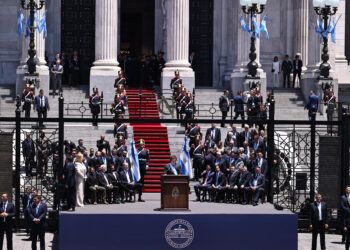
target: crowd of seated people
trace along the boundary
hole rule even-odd
[[[261,197],[263,200],[267,192],[267,182],[269,182],[269,171],[278,168],[278,162],[276,159],[273,166],[269,167],[266,157],[267,140],[263,129],[259,132],[255,129],[245,125],[242,132],[238,132],[236,127],[232,125],[225,138],[221,138],[221,130],[213,123],[211,127],[206,132],[205,139],[202,143],[202,131],[198,125],[193,124],[186,132],[189,137],[190,145],[190,154],[193,161],[194,179],[201,182],[195,185],[195,190],[197,201],[236,203],[257,205]],[[192,133],[194,130],[196,134]]]

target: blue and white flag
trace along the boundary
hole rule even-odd
[[[138,157],[138,153],[136,149],[134,139],[133,141],[132,139],[131,144],[128,154],[129,154],[129,159],[131,164],[130,168],[133,178],[133,179],[135,183],[139,181],[141,177],[140,174],[140,170]]]
[[[181,167],[181,171],[183,175],[188,175],[191,180],[192,178],[192,169],[190,155],[188,149],[187,135],[186,137],[185,135],[184,142],[182,149],[182,153],[180,155],[179,163]]]
[[[26,21],[22,11],[21,10],[18,14],[17,29],[18,37],[20,38],[22,33],[24,32]]]
[[[336,43],[336,35],[335,30],[336,32],[336,27],[341,17],[341,14],[337,20],[336,22],[334,17],[331,24],[330,22],[330,24],[328,28],[328,32],[331,33],[332,42],[335,43]]]
[[[46,11],[43,15],[43,16],[38,25],[38,30],[40,34],[43,30],[43,38],[45,39],[47,35],[46,20]]]
[[[254,27],[255,32],[256,36],[255,34],[256,38],[258,38],[259,40],[260,36],[260,29],[257,23],[257,19],[255,14],[252,19],[252,24]]]
[[[317,23],[316,25],[310,17],[310,22],[313,26],[315,30],[316,33],[320,35],[320,42],[322,42],[324,34],[325,31],[322,23],[319,19],[318,17],[316,21]]]
[[[266,20],[267,22],[267,18],[265,15],[261,23],[259,31],[261,32],[259,33],[265,33],[266,38],[269,39],[269,34],[267,29]]]
[[[245,32],[249,32],[250,34],[251,36],[252,34],[252,33],[249,27],[246,23],[242,15],[240,18],[240,19],[242,30]]]

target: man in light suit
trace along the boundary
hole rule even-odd
[[[164,175],[181,175],[181,166],[175,162],[177,162],[177,157],[174,155],[173,154],[170,158],[170,163],[167,164],[164,168]]]
[[[208,138],[208,135],[210,135],[212,140],[213,140],[217,145],[220,140],[221,142],[221,133],[220,129],[216,128],[216,124],[214,123],[213,123],[211,128],[208,128],[206,132],[205,138]]]
[[[317,193],[316,197],[316,201],[311,204],[310,211],[310,220],[309,227],[311,231],[312,229],[312,250],[316,250],[317,246],[317,237],[320,233],[321,249],[326,249],[325,240],[325,229],[328,229],[328,222],[327,207],[325,202],[322,202],[322,195]]]
[[[231,104],[231,102],[228,96],[229,96],[229,91],[227,90],[225,90],[223,95],[220,97],[219,102],[219,107],[222,113],[222,120],[224,121],[226,118],[230,108]],[[223,121],[221,124],[221,127],[225,127],[225,123]]]
[[[3,241],[4,233],[6,233],[7,243],[7,248],[8,250],[12,250],[13,248],[12,237],[13,217],[15,217],[15,208],[13,204],[8,201],[8,196],[6,193],[2,194],[2,201],[0,204],[0,249],[2,249],[3,245]]]
[[[40,243],[40,249],[43,250],[45,249],[45,229],[47,226],[46,219],[47,209],[47,205],[43,202],[41,201],[41,197],[38,195],[34,197],[34,202],[29,211],[29,216],[31,220],[31,224],[32,244],[32,250],[36,250],[37,248],[37,239],[39,235]]]
[[[257,206],[258,204],[259,198],[261,193],[265,191],[264,187],[265,185],[265,177],[262,173],[261,175],[261,171],[260,167],[257,166],[255,169],[255,173],[250,180],[249,185],[249,187],[244,188],[244,192],[245,200],[247,200],[247,196],[251,190],[255,195],[252,203],[253,206]]]
[[[35,97],[34,102],[34,112],[36,112],[38,113],[39,123],[39,127],[43,127],[43,118],[46,119],[47,117],[47,112],[50,111],[50,107],[47,96],[44,95],[44,91],[42,89],[39,91],[39,95]]]
[[[56,90],[62,91],[62,83],[63,67],[60,63],[62,62],[60,60],[56,60],[56,64],[52,66],[51,70],[53,82],[53,98],[56,94]]]
[[[316,119],[316,115],[318,110],[319,98],[314,92],[313,90],[310,90],[310,94],[309,99],[304,109],[306,109],[310,112],[308,112],[308,116],[310,121],[314,119],[314,120]]]

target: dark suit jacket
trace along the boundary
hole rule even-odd
[[[106,140],[99,140],[98,139],[97,144],[98,151],[101,151],[104,147],[106,150],[106,154],[109,155],[110,155],[110,145],[108,141]],[[104,143],[105,141],[105,145]]]
[[[245,103],[242,96],[239,95],[235,97],[234,100],[234,106],[235,104],[234,112],[244,112],[244,105]]]
[[[223,173],[226,173],[226,171],[229,167],[229,164],[225,158],[221,157],[221,158],[219,161],[217,158],[215,161],[215,166],[216,165],[219,165],[220,169]],[[218,161],[218,164],[216,164],[217,163],[217,159]]]
[[[47,209],[47,205],[41,201],[40,206],[38,211],[38,215],[36,212],[36,205],[34,202],[33,204],[30,208],[29,211],[29,215],[31,222],[32,226],[32,230],[45,230],[43,229],[47,226],[46,219]],[[40,219],[40,223],[38,224],[34,223],[33,220],[35,219]]]
[[[240,173],[238,174],[237,179],[236,185],[239,186],[244,185],[246,188],[249,184],[249,183],[251,176],[250,172],[246,171],[242,173]]]
[[[314,225],[319,219],[319,211],[317,207],[317,203],[315,202],[311,204],[310,209],[310,218],[309,216],[310,221],[309,223],[310,225]],[[322,222],[323,221],[324,224],[328,224],[328,218],[327,211],[327,207],[325,202],[321,202]]]
[[[26,194],[24,194],[21,198],[22,201],[23,211],[27,209],[28,205],[29,207],[31,202],[32,202],[33,196],[33,194],[29,200],[29,196]]]
[[[164,174],[167,175],[173,175],[173,172],[170,166],[170,162],[169,164],[165,165],[164,170]],[[178,175],[181,175],[181,166],[178,164],[176,164],[175,168],[176,170]]]
[[[107,186],[108,184],[112,184],[112,183],[108,175],[108,173],[105,173],[105,175],[108,181],[108,183],[107,182],[103,175],[103,173],[101,173],[101,174],[97,176],[98,182],[99,182],[99,186],[101,186],[107,188]]]
[[[235,171],[235,172],[229,174],[227,180],[227,185],[230,185],[231,187],[235,186],[237,182],[237,178],[239,175],[239,171]]]
[[[96,186],[94,185],[99,185],[98,179],[96,173],[93,174],[93,176],[90,172],[87,176],[87,182],[86,180],[87,187]]]
[[[265,176],[267,176],[269,170],[268,165],[268,163],[266,159],[262,159],[261,171],[261,175],[262,174]],[[253,170],[258,164],[259,158],[257,158],[254,163]]]
[[[114,172],[109,172],[108,175],[110,183],[114,186],[116,186],[118,183],[120,178],[118,173],[116,171],[113,173]]]
[[[31,138],[30,142],[28,139],[26,139],[22,142],[23,156],[26,157],[34,157],[35,155],[35,147],[34,142]]]
[[[213,142],[214,140],[217,145],[220,140],[221,142],[221,132],[219,128],[215,128],[215,138],[212,138]],[[211,132],[212,128],[208,128],[206,132],[205,139],[206,140],[209,134],[210,136],[211,134]]]
[[[294,60],[293,63],[293,72],[297,73],[302,71],[303,64],[302,60],[297,60],[299,61]],[[296,69],[296,66],[298,66],[298,69]]]
[[[117,159],[117,164],[116,168],[118,173],[122,171],[123,171],[122,164],[124,163],[125,160],[128,163],[129,167],[131,167],[131,163],[129,158],[127,157],[126,156],[124,161],[124,157],[122,156]]]
[[[204,157],[204,165],[207,166],[205,165],[210,165],[213,171],[215,167],[215,163],[216,157],[212,154],[210,153]]]
[[[291,61],[289,59],[288,61],[284,60],[283,59],[282,66],[282,70],[284,74],[290,74],[292,70],[293,66]]]
[[[350,205],[348,199],[346,195],[343,195],[341,198],[341,207],[343,211],[343,217],[344,223],[344,227],[348,227],[346,228],[350,229]]]
[[[122,184],[128,184],[127,177],[124,170],[120,172],[119,175],[119,179]],[[132,174],[129,168],[129,177],[131,182],[133,182],[133,179]]]
[[[257,180],[257,182],[256,186],[259,188],[264,188],[265,186],[265,176],[262,174],[260,174]],[[253,187],[255,186],[254,183],[253,183],[256,177],[256,174],[255,174],[251,177],[250,182],[250,186]]]
[[[243,144],[245,140],[245,131],[242,131],[239,135],[240,140],[238,141],[240,141],[240,145],[238,146],[243,146]],[[248,144],[249,146],[251,142],[253,138],[252,139],[252,135],[249,131],[248,133],[248,137],[247,135],[248,139]]]
[[[41,98],[40,95],[39,95],[35,97],[34,102],[34,110],[38,110],[40,106],[40,102]],[[45,101],[45,109],[50,109],[49,102],[48,103],[48,99],[45,95],[44,97]]]
[[[218,186],[224,186],[226,181],[226,178],[224,173],[220,171],[221,172],[215,172],[215,175],[213,176],[213,180],[212,184],[216,186],[217,186],[216,184],[217,182]]]
[[[3,202],[1,202],[0,205],[0,214],[4,212],[7,213],[8,213],[8,217],[5,218],[5,223],[10,224],[8,225],[12,225],[13,223],[13,219],[15,216],[15,209],[14,204],[13,204],[9,202],[7,204],[6,211],[4,211],[3,206]],[[3,218],[0,218],[0,221],[3,222]],[[3,223],[0,223],[0,227],[1,225]]]
[[[205,179],[207,178],[208,175],[207,184],[210,185],[213,183],[213,178],[215,174],[215,172],[211,171],[208,173],[202,174],[201,176],[203,179],[201,184],[204,184],[205,183]]]
[[[68,185],[70,187],[75,187],[76,185],[75,177],[76,175],[76,170],[75,165],[71,162],[66,165],[66,185]]]

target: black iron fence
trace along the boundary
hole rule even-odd
[[[318,143],[320,135],[340,135],[342,140],[341,153],[342,180],[340,190],[349,182],[349,114],[343,111],[338,119],[330,121],[281,121],[275,120],[274,102],[270,102],[268,119],[263,122],[267,132],[267,157],[269,166],[273,166],[277,153],[280,164],[280,168],[270,171],[268,179],[272,180],[268,184],[270,192],[268,195],[269,201],[294,212],[299,212],[306,198],[313,200],[315,194],[318,190]],[[22,144],[27,129],[34,131],[33,135],[35,142],[39,137],[39,118],[21,118],[20,102],[17,102],[16,117],[0,117],[0,129],[3,124],[10,125],[15,136],[14,159],[14,177],[15,183],[14,187],[15,193],[14,197],[17,211],[16,219],[18,224],[22,215],[20,198],[26,186],[35,187],[40,190],[43,197],[51,208],[54,204],[54,188],[55,180],[54,176],[53,151],[47,156],[48,169],[46,174],[27,177],[23,171]],[[64,158],[63,144],[65,136],[65,125],[72,124],[84,124],[91,123],[95,120],[84,115],[88,108],[83,113],[79,107],[77,115],[67,115],[62,95],[59,99],[59,109],[58,118],[48,118],[43,121],[47,124],[46,133],[51,142],[55,143],[55,151],[59,156],[55,160],[58,171],[63,170]],[[135,117],[131,120],[129,116],[121,121],[128,123],[157,123],[178,124],[178,119],[146,119],[140,120]],[[199,118],[190,122],[202,124],[220,123],[224,121],[213,116],[205,119]],[[102,115],[98,123],[111,124],[112,128],[115,121],[112,116]],[[306,174],[306,187],[302,190],[297,184],[297,179],[300,174]],[[235,121],[230,117],[224,122],[246,124],[250,121]],[[133,111],[142,114],[142,109]],[[337,130],[329,129],[329,127],[337,128]]]

